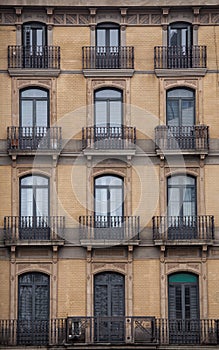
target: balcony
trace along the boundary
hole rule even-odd
[[[170,154],[180,152],[184,154],[189,153],[204,154],[208,154],[209,142],[209,130],[208,126],[203,125],[187,126],[170,126],[160,125],[155,128],[155,135],[156,151],[158,155],[163,153]]]
[[[118,127],[87,127],[82,129],[82,146],[84,153],[89,154],[94,153],[98,153],[98,151],[106,151],[107,153],[130,154],[130,155],[135,153],[136,145],[136,129],[132,127],[120,126]]]
[[[183,75],[197,75],[204,76],[206,72],[207,64],[207,47],[205,46],[194,45],[190,47],[182,46],[156,46],[154,49],[154,67],[155,71],[158,76],[174,74],[175,69],[177,71],[181,69],[184,70]]]
[[[173,244],[177,243],[186,244],[211,244],[214,239],[214,216],[209,216],[204,215],[200,216],[153,216],[153,238],[156,244]]]
[[[80,216],[79,221],[80,239],[82,245],[92,244],[97,245],[111,244],[115,241],[115,244],[138,244],[139,240],[140,222],[140,218],[136,216],[107,216],[98,215],[94,216]]]
[[[18,154],[19,152],[24,153],[29,153],[33,152],[35,155],[35,151],[44,152],[60,152],[62,145],[62,138],[61,127],[17,127],[13,126],[7,128],[7,138],[8,148],[9,154]]]
[[[12,46],[8,46],[8,66],[9,74],[14,75],[18,74],[24,75],[29,73],[34,73],[29,70],[38,70],[37,75],[51,75],[58,76],[60,69],[60,46],[18,46],[14,45]],[[19,73],[20,69],[24,69],[26,70]]]
[[[82,63],[85,76],[93,75],[92,71],[95,70],[95,74],[99,75],[108,74],[113,74],[118,75],[122,74],[124,76],[132,76],[134,72],[134,47],[128,46],[86,46],[82,48]],[[107,73],[107,70],[111,71]]]
[[[37,241],[41,244],[45,244],[45,241],[55,242],[59,241],[63,242],[64,236],[65,222],[65,218],[62,216],[5,216],[4,219],[4,235],[5,243],[10,245],[15,243],[20,245],[28,243],[32,241],[35,246]]]
[[[147,316],[132,316],[128,317],[124,316],[110,317],[86,317],[84,316],[74,317],[48,320],[37,320],[33,321],[27,320],[0,320],[0,346],[10,349],[15,346],[47,346],[51,347],[57,346],[62,349],[76,345],[77,348],[82,350],[88,344],[91,349],[96,349],[97,343],[105,343],[104,347],[111,349],[113,343],[127,344],[128,348],[133,349],[142,349],[142,345],[149,348],[161,346],[176,345],[198,345],[201,347],[211,345],[212,349],[216,348],[219,343],[218,330],[218,319],[208,319],[200,320],[196,319],[176,320],[161,319]]]

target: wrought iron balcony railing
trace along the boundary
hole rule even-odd
[[[201,68],[207,68],[207,50],[206,46],[193,45],[188,47],[184,46],[156,46],[154,49],[154,69],[178,69]]]
[[[156,240],[168,241],[171,240],[194,240],[199,241],[214,240],[214,216],[200,215],[202,216],[153,216],[153,239]]]
[[[219,344],[219,320],[215,319],[191,319],[179,320],[161,319],[153,317],[143,316],[132,316],[128,317],[124,316],[108,317],[101,316],[91,317],[80,316],[78,317],[71,317],[59,319],[45,320],[0,320],[0,346],[4,346],[4,349],[10,348],[14,346],[63,346],[77,344],[78,348],[82,349],[84,344],[89,344],[106,343],[111,344],[117,342],[125,344],[128,343],[135,344],[137,349],[139,344],[147,346],[155,345],[186,345],[190,344],[203,346]]]
[[[173,150],[188,151],[207,152],[209,147],[209,130],[208,126],[204,125],[184,126],[170,126],[160,125],[155,128],[155,137],[156,149],[164,150]]]
[[[37,69],[60,69],[60,47],[56,46],[16,46],[8,46],[8,68],[16,68]]]
[[[21,151],[23,150],[27,151],[28,150],[37,150],[41,151],[42,150],[57,151],[61,150],[62,144],[62,136],[61,127],[43,127],[39,126],[35,127],[17,127],[13,126],[7,128],[7,135],[8,149],[12,151],[13,150]]]
[[[80,216],[79,219],[80,231],[80,235],[81,239],[96,240],[139,240],[140,220],[139,216],[109,216],[95,215],[93,216]]]
[[[64,235],[65,221],[65,217],[61,216],[5,216],[4,219],[4,235],[5,241],[12,242],[27,240],[41,241],[42,240],[63,240]]]
[[[96,126],[92,127],[87,127],[82,129],[82,145],[83,149],[87,148],[94,149],[135,149],[136,141],[136,128],[132,127],[122,126],[115,127],[101,126]]]
[[[83,69],[134,69],[134,47],[128,46],[87,46],[82,48],[82,53]]]

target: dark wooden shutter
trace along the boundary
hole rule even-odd
[[[95,276],[94,293],[94,304],[95,326],[95,341],[109,342],[118,341],[124,341],[124,326],[125,304],[124,276],[117,273],[106,272]]]
[[[49,335],[49,276],[45,275],[41,273],[29,273],[20,276],[19,280],[18,303],[18,345],[44,345],[48,343]]]

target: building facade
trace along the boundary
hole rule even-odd
[[[98,345],[107,348],[175,348],[179,345],[203,347],[219,348],[219,211],[219,121],[218,117],[219,105],[219,6],[216,0],[183,1],[121,0],[69,0],[55,1],[1,0],[0,9],[0,199],[0,348],[33,347],[97,349]]]

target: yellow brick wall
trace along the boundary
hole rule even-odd
[[[140,70],[154,70],[154,47],[162,44],[162,27],[150,27],[127,27],[126,32],[126,46],[134,46],[135,62],[135,69]]]
[[[75,168],[73,163],[72,166],[66,165],[58,167],[58,188],[59,210],[59,215],[65,215],[66,219],[66,224],[74,227],[78,227],[78,220],[80,215],[85,215],[86,195],[86,185],[87,187],[86,178],[86,167],[76,166]]]
[[[75,316],[86,315],[86,261],[80,260],[63,259],[59,261],[58,270],[58,317]]]
[[[90,27],[54,27],[53,36],[53,45],[60,46],[61,54],[61,69],[72,70],[82,70],[82,46],[90,46]]]
[[[57,84],[57,116],[58,122],[62,128],[63,139],[77,138],[81,138],[81,133],[82,127],[86,127],[86,81],[82,75],[78,75],[74,74],[72,75],[64,74],[59,77]]]
[[[134,166],[132,170],[132,215],[140,215],[140,223],[142,228],[146,226],[151,226],[151,220],[152,216],[156,215],[157,210],[159,205],[159,167],[153,165],[150,159],[146,158],[143,162],[144,164]]]
[[[132,125],[136,127],[137,133],[137,139],[146,138],[154,139],[154,129],[159,123],[159,81],[154,75],[150,74],[143,74],[145,75],[136,74],[131,80],[131,112]]]
[[[205,194],[206,202],[205,200],[206,214],[209,215],[214,215],[215,222],[215,226],[218,227],[219,223],[218,206],[219,186],[219,180],[218,182],[219,174],[219,167],[216,165],[211,165],[207,166],[206,164],[205,169]]]
[[[209,126],[209,132],[210,138],[218,138],[219,136],[219,120],[218,116],[219,106],[219,87],[218,83],[219,79],[217,74],[209,74],[211,73],[207,74],[203,80],[203,109],[204,123]]]
[[[0,83],[0,92],[4,91],[4,95],[2,92],[0,95],[0,104],[1,108],[0,117],[1,115],[0,122],[0,139],[7,139],[7,126],[11,126],[11,79],[8,74],[1,74]]]
[[[219,276],[218,272],[219,268],[219,260],[208,260],[207,264],[208,270],[208,274],[207,278],[208,284],[208,317],[214,319],[212,318],[218,319],[219,311],[219,288],[218,290],[219,282]]]
[[[16,30],[15,26],[10,26],[12,25],[8,26],[1,26],[0,31],[0,44],[1,42],[0,49],[0,68],[1,70],[9,68],[8,67],[8,45],[16,45]]]
[[[137,316],[160,316],[160,279],[159,260],[151,259],[149,260],[138,260],[134,261],[133,266],[133,314]]]
[[[3,227],[4,220],[4,216],[10,216],[11,214],[11,168],[6,166],[1,166],[0,169],[0,195],[2,206],[1,204],[0,219],[0,227]]]
[[[8,319],[9,317],[9,301],[10,293],[9,286],[10,280],[9,276],[10,268],[9,261],[0,260],[0,284],[1,288],[0,295],[0,319]]]
[[[219,65],[219,47],[218,43],[219,39],[219,27],[217,26],[199,26],[198,33],[198,44],[201,45],[206,45],[207,47],[207,65],[208,69],[218,69]]]

